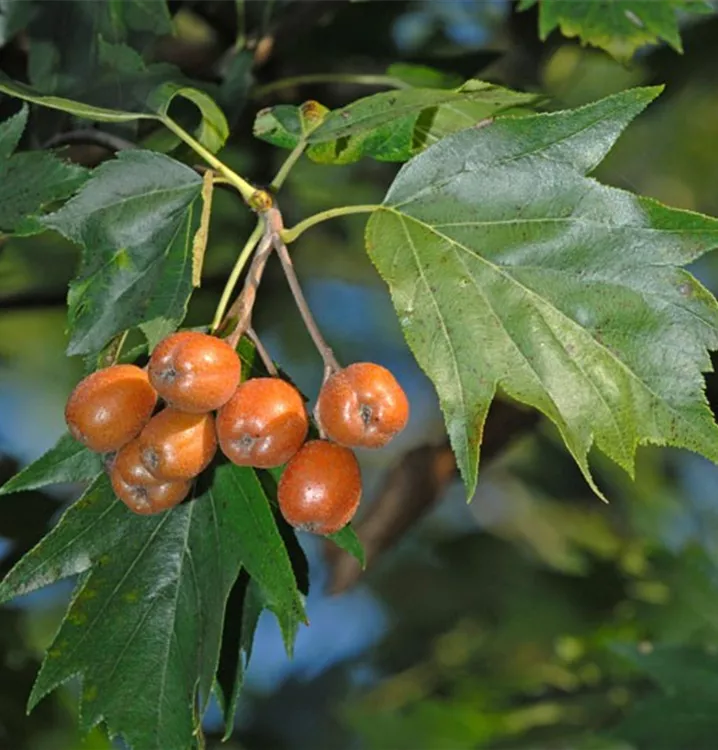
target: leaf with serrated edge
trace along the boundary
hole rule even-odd
[[[569,2],[562,0],[539,0],[539,32],[542,39],[546,39],[551,32],[558,27],[566,37],[578,37],[582,43],[602,48],[619,60],[628,61],[639,47],[665,40],[678,52],[682,51],[677,12],[690,12],[705,13],[711,10],[709,3],[693,2],[689,0],[663,0],[656,2],[641,0],[576,0]],[[523,0],[518,9],[524,10],[535,4],[536,0]]]
[[[255,580],[250,579],[243,582],[244,586],[241,603],[242,609],[242,614],[238,632],[234,634],[236,641],[233,645],[233,652],[225,667],[229,674],[233,673],[230,684],[225,686],[225,691],[229,698],[219,689],[218,694],[225,723],[225,731],[224,740],[228,740],[234,729],[235,720],[239,697],[244,684],[245,674],[250,662],[254,637],[259,619],[266,606],[266,602]],[[237,585],[242,583],[241,578]],[[232,601],[230,596],[230,607]]]
[[[57,444],[38,459],[11,478],[0,489],[0,495],[35,489],[53,484],[87,481],[96,477],[103,469],[101,456],[89,450],[66,433],[59,440]]]
[[[12,570],[0,587],[2,600],[33,590],[69,575],[85,572],[63,623],[48,652],[30,699],[30,707],[73,675],[82,675],[81,727],[86,731],[101,720],[135,747],[177,750],[191,745],[195,724],[194,707],[198,690],[205,708],[214,682],[227,598],[242,565],[255,570],[263,599],[279,614],[306,619],[288,558],[266,498],[254,472],[224,462],[198,481],[207,485],[199,496],[168,512],[148,517],[135,515],[113,496],[108,479],[102,474],[79,502],[69,509],[56,528]]]
[[[328,113],[320,124],[305,136],[310,146],[305,153],[313,161],[335,165],[353,163],[365,155],[383,161],[404,161],[448,134],[473,126],[485,119],[506,112],[512,112],[536,102],[538,96],[515,91],[473,79],[457,90],[425,89],[415,88],[398,91],[384,92],[360,99],[345,107]],[[293,148],[298,143],[303,131],[301,109],[285,104],[259,111],[253,130],[255,136],[280,147]]]
[[[261,588],[267,607],[273,611],[279,622],[287,650],[291,652],[294,636],[300,623],[307,623],[303,600],[299,591],[287,550],[279,532],[266,494],[254,470],[244,467],[235,467],[234,472],[226,472],[215,478],[214,487],[226,497],[231,497],[241,515],[244,534],[242,557],[242,565]]]
[[[66,511],[53,529],[31,550],[20,560],[0,583],[0,603],[34,591],[68,577],[82,573],[101,560],[103,555],[122,539],[127,530],[126,525],[127,511],[121,503],[115,501],[108,479],[100,474],[79,500]]]
[[[330,112],[319,127],[308,136],[310,158],[322,163],[345,164],[366,156],[385,161],[405,161],[446,135],[471,127],[486,119],[522,106],[530,105],[538,99],[536,95],[519,92],[473,79],[457,90],[423,89],[410,89],[376,94],[356,101],[339,110]]]
[[[609,150],[622,130],[660,91],[654,88],[629,90],[574,111],[499,120],[484,129],[458,132],[428,150],[401,169],[381,208],[368,221],[366,236],[368,253],[387,282],[408,344],[438,391],[452,445],[469,495],[475,488],[481,435],[486,414],[497,388],[550,416],[594,491],[586,456],[592,443],[632,474],[636,445],[648,443],[686,447],[718,462],[718,431],[704,397],[702,373],[712,368],[706,350],[718,348],[718,304],[682,267],[718,243],[718,219],[664,207],[653,201],[602,185],[585,176]]]
[[[141,150],[121,151],[117,158],[98,167],[80,192],[59,211],[44,218],[42,222],[85,248],[78,278],[71,283],[69,296],[70,354],[98,352],[112,336],[138,324],[162,318],[170,331],[182,320],[192,288],[192,242],[199,221],[202,180],[192,169],[163,155]]]
[[[87,179],[89,172],[83,167],[63,162],[48,152],[29,152],[13,153],[19,142],[27,121],[27,107],[23,106],[20,112],[0,124],[0,231],[16,233],[27,235],[43,231],[43,227],[34,217],[47,205],[70,196]]]

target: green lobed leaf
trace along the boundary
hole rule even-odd
[[[360,564],[363,570],[366,565],[365,551],[362,544],[351,525],[348,525],[337,532],[327,535],[327,538],[331,540],[335,544],[353,556]]]
[[[198,692],[202,714],[214,684],[227,599],[242,566],[253,573],[263,601],[281,618],[306,619],[289,560],[267,499],[253,471],[226,463],[215,466],[198,482],[196,497],[169,512],[146,517],[133,514],[113,495],[108,479],[101,474],[81,499],[67,511],[53,531],[17,564],[0,585],[0,602],[68,576],[84,572],[62,625],[46,657],[29,701],[30,707],[73,675],[82,675],[81,724],[83,731],[104,720],[112,734],[119,734],[135,747],[177,750],[194,747],[195,707]]]
[[[87,179],[89,171],[80,166],[62,162],[50,153],[42,151],[13,153],[19,142],[27,121],[27,106],[0,125],[0,231],[25,235],[33,234],[43,231],[43,226],[35,219],[47,205],[70,196]]]
[[[618,60],[628,61],[639,47],[665,41],[678,52],[682,52],[682,47],[677,13],[681,11],[701,13],[712,12],[711,4],[697,0],[589,0],[539,0],[539,31],[541,39],[545,40],[554,29],[559,28],[563,36],[579,38],[582,44],[587,44],[604,49]],[[536,4],[537,0],[522,0],[518,9],[526,9]]]
[[[516,113],[522,108],[533,104],[539,99],[535,95],[518,92],[481,81],[469,81],[457,90],[444,90],[433,88],[408,88],[403,90],[384,92],[360,99],[345,107],[328,113],[320,124],[305,136],[310,146],[306,153],[313,161],[330,164],[348,164],[367,156],[383,161],[404,161],[451,133],[474,126],[487,119],[503,113]],[[303,132],[301,113],[297,107],[282,105],[261,111],[255,123],[254,135],[279,147],[294,148]]]
[[[711,369],[707,350],[718,348],[718,303],[683,267],[718,244],[718,219],[671,208],[599,183],[585,175],[603,158],[626,125],[660,92],[657,88],[628,90],[577,110],[498,120],[488,127],[454,134],[415,158],[400,171],[381,206],[369,220],[366,233],[367,250],[388,285],[408,344],[438,391],[450,439],[469,495],[474,492],[483,424],[497,389],[547,415],[557,426],[567,446],[594,490],[586,455],[593,444],[632,474],[636,445],[649,443],[687,448],[718,462],[718,430],[705,399],[702,373]]]
[[[53,484],[87,481],[95,478],[103,470],[102,457],[94,453],[65,433],[59,440],[56,445],[31,464],[16,474],[0,488],[0,495],[30,490]]]
[[[146,323],[156,339],[177,327],[184,315],[192,289],[192,241],[199,224],[202,180],[192,169],[166,156],[143,150],[128,150],[98,167],[80,192],[59,211],[46,217],[42,222],[84,248],[79,275],[71,284],[69,294],[70,354],[98,353],[112,336],[138,324]]]

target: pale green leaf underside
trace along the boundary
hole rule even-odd
[[[702,373],[711,369],[707,350],[718,348],[718,304],[682,267],[718,244],[718,220],[668,207],[598,183],[584,175],[597,164],[629,122],[659,91],[637,88],[574,111],[501,120],[483,129],[457,133],[420,155],[401,170],[381,207],[369,220],[366,245],[379,271],[388,283],[404,332],[416,358],[437,387],[452,444],[467,488],[474,491],[483,423],[497,388],[545,413],[555,424],[590,483],[587,455],[593,443],[631,473],[638,443],[666,444],[688,448],[718,461],[718,431],[704,398]]]
[[[568,37],[578,37],[582,43],[602,48],[618,59],[629,60],[638,48],[644,45],[665,41],[677,51],[682,51],[677,12],[681,10],[700,12],[710,11],[710,5],[704,2],[689,0],[571,0],[539,0],[539,33],[543,40],[556,28],[560,28],[562,34]],[[524,0],[520,7],[526,8],[535,3]]]

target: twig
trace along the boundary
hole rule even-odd
[[[225,340],[235,349],[241,338],[250,328],[253,308],[256,301],[257,292],[267,262],[273,248],[273,234],[265,228],[265,232],[258,246],[247,274],[242,292],[228,310],[223,323],[224,324],[236,318],[236,327]]]
[[[315,84],[337,84],[360,85],[394,88],[399,89],[410,88],[410,85],[398,78],[386,75],[340,74],[307,74],[281,79],[256,88],[253,94],[253,98],[258,99],[285,88]]]
[[[253,327],[249,327],[245,333],[254,346],[256,351],[269,375],[272,377],[276,377],[278,375],[278,371],[271,357],[262,343]]]
[[[53,136],[44,143],[43,149],[55,148],[66,145],[78,145],[83,144],[96,145],[107,149],[111,151],[119,151],[139,148],[137,144],[110,133],[90,128],[70,131]]]
[[[324,380],[341,368],[332,350],[324,339],[309,308],[300,285],[288,250],[279,233],[275,232],[272,236],[273,245],[276,250],[296,304],[305,325],[324,363]]]

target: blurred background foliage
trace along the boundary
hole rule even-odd
[[[341,361],[372,359],[394,370],[410,396],[413,412],[409,428],[385,451],[360,455],[366,482],[363,535],[377,555],[358,582],[352,564],[311,536],[302,538],[311,566],[310,627],[300,632],[294,662],[285,657],[276,623],[268,616],[261,621],[231,748],[272,749],[462,750],[472,748],[545,750],[712,750],[718,736],[718,468],[688,453],[653,448],[640,450],[635,483],[596,454],[592,463],[611,503],[605,507],[591,493],[550,427],[530,419],[517,426],[494,413],[477,495],[468,506],[445,449],[442,420],[432,388],[416,366],[402,339],[387,293],[363,251],[363,220],[355,218],[316,227],[295,245],[294,258],[312,308]],[[81,2],[77,0],[0,0],[0,70],[50,91],[104,97],[117,65],[91,39],[129,45],[149,62],[166,61],[201,82],[222,102],[234,129],[225,159],[260,184],[268,181],[284,155],[251,138],[251,121],[260,107],[314,98],[333,108],[374,90],[349,83],[269,86],[277,81],[312,74],[382,74],[398,60],[545,94],[550,108],[575,106],[633,85],[666,83],[666,92],[624,135],[598,171],[598,179],[685,208],[718,215],[718,16],[681,16],[682,57],[665,44],[640,49],[629,64],[554,33],[539,41],[536,6],[520,13],[506,0],[334,2]],[[64,358],[65,295],[78,250],[51,233],[35,237],[0,239],[0,481],[51,446],[63,429],[63,402],[82,371],[82,362]],[[111,747],[99,729],[82,739],[74,729],[78,685],[70,684],[25,717],[25,704],[42,652],[57,627],[70,587],[63,584],[0,609],[0,749],[70,750]],[[367,160],[339,169],[300,162],[288,183],[282,207],[289,223],[336,204],[380,202],[396,167]],[[293,309],[278,266],[270,264],[255,322],[270,350],[305,392],[315,394],[321,377],[320,363]],[[207,322],[232,262],[252,224],[235,196],[223,192],[216,197],[203,285],[194,297],[187,324]],[[0,575],[34,544],[78,491],[73,486],[3,498],[0,504]],[[23,146],[34,149],[77,125],[60,113],[36,109]],[[65,154],[90,166],[112,155],[99,145],[75,144]],[[114,136],[161,145],[161,140],[133,124],[103,128]],[[718,262],[713,254],[692,269],[714,293],[718,291]],[[210,747],[220,746],[219,712],[212,710],[205,721]],[[0,119],[17,110],[17,102],[1,98]],[[711,374],[707,392],[715,411],[718,385]]]

